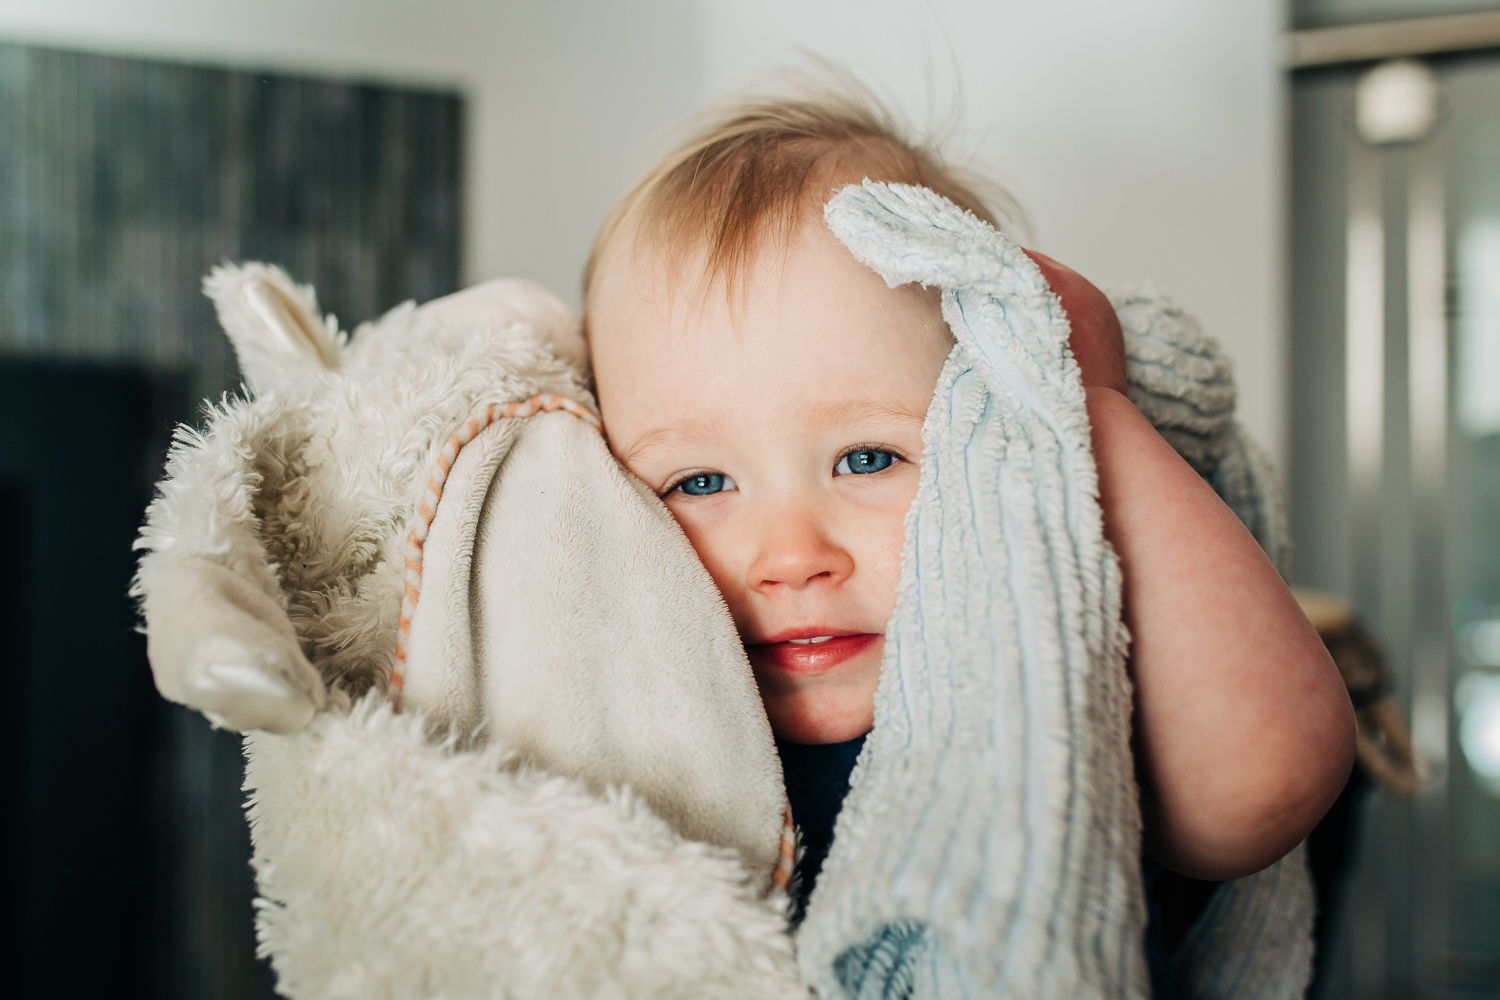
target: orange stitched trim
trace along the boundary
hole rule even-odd
[[[780,840],[778,860],[772,874],[772,882],[776,889],[784,892],[788,891],[796,860],[796,831],[789,802],[784,812],[784,822]]]
[[[524,401],[505,404],[491,404],[468,420],[448,439],[436,460],[418,506],[417,515],[407,535],[405,557],[405,592],[398,622],[396,657],[401,663],[406,660],[411,624],[420,595],[424,546],[448,475],[461,449],[481,431],[500,419],[529,417],[542,412],[564,411],[582,419],[602,434],[601,422],[593,413],[572,400],[554,394],[541,394]],[[404,677],[399,670],[392,669],[391,685],[398,694],[404,687]]]

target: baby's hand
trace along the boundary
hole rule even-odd
[[[1059,298],[1071,326],[1070,346],[1081,371],[1083,385],[1108,388],[1126,393],[1125,352],[1121,325],[1109,300],[1099,289],[1073,270],[1038,252],[1024,250],[1037,264],[1051,289]]]

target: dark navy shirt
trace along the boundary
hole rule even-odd
[[[835,822],[849,789],[849,778],[866,738],[862,736],[845,742],[820,745],[803,745],[777,740],[791,812],[799,830],[802,854],[794,875],[793,900],[794,919],[799,920],[831,846]]]

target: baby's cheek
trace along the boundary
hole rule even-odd
[[[887,615],[894,609],[900,577],[902,546],[902,537],[899,522],[895,533],[881,544],[876,560],[880,601]]]
[[[894,609],[900,576],[905,537],[905,516],[910,504],[910,497],[905,502],[883,509],[868,527],[866,533],[868,547],[864,557],[870,569],[871,582],[877,591],[876,598],[887,615]]]
[[[735,544],[741,535],[723,524],[705,523],[691,516],[680,516],[669,503],[669,510],[678,522],[729,608],[738,626],[743,626],[742,617],[745,590],[743,573],[736,568],[744,561]]]

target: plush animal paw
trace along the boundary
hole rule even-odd
[[[328,697],[321,678],[303,654],[287,616],[278,603],[239,574],[205,558],[191,556],[166,564],[154,577],[144,605],[149,622],[148,652],[162,693],[171,700],[199,710],[217,727],[241,731],[260,730],[287,735],[305,728]]]

